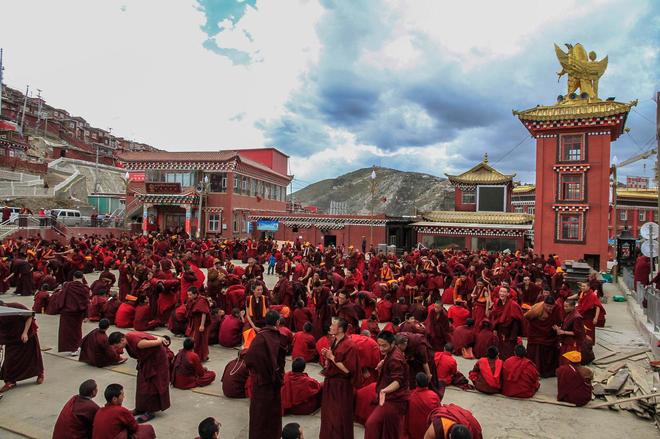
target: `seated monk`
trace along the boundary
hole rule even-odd
[[[316,349],[316,341],[312,333],[313,325],[309,322],[305,322],[302,332],[296,332],[293,337],[291,357],[295,358],[299,357],[303,358],[305,362],[313,362],[318,360],[318,355]]]
[[[103,317],[103,307],[108,300],[106,296],[107,293],[105,289],[101,289],[93,296],[88,306],[88,320],[93,322],[98,321]]]
[[[132,328],[134,323],[135,315],[135,300],[137,300],[136,296],[126,295],[126,302],[121,303],[118,308],[115,317],[115,326],[119,328]]]
[[[474,320],[471,318],[467,318],[464,325],[455,327],[452,336],[453,351],[454,355],[460,355],[466,358],[474,357],[472,350],[475,343]]]
[[[540,380],[539,373],[534,363],[526,357],[527,352],[524,346],[520,344],[514,348],[514,356],[504,361],[502,368],[502,394],[509,397],[526,398],[530,398],[536,393],[540,386]]]
[[[473,369],[469,374],[470,379],[477,390],[483,393],[492,394],[499,393],[502,385],[502,370],[503,362],[498,358],[499,352],[496,346],[490,346],[487,351],[487,355],[476,362]]]
[[[584,406],[591,400],[593,372],[589,368],[580,365],[582,360],[580,351],[569,351],[562,356],[571,363],[562,365],[556,370],[558,394],[557,400],[574,404],[577,406]]]
[[[452,343],[446,343],[443,352],[436,352],[434,356],[434,360],[438,382],[442,385],[447,386],[451,384],[458,371],[457,367],[457,363],[452,354],[454,348],[453,347]]]
[[[354,416],[355,421],[364,426],[369,417],[376,407],[375,401],[379,398],[376,392],[376,382],[371,382],[371,383],[360,388],[355,393]]]
[[[245,364],[244,357],[246,351],[244,350],[238,352],[238,357],[230,361],[226,365],[221,379],[222,385],[222,390],[224,395],[229,398],[246,398],[246,390],[249,374],[249,372]]]
[[[111,291],[107,302],[103,305],[102,312],[103,317],[108,319],[111,325],[115,324],[116,314],[121,303],[116,296],[116,292]]]
[[[483,319],[480,326],[479,331],[475,336],[475,341],[473,350],[473,354],[475,358],[481,358],[486,356],[487,351],[490,346],[497,346],[498,343],[498,339],[493,330],[492,325],[489,319]]]
[[[49,300],[52,292],[49,285],[48,286],[44,286],[44,288],[35,293],[33,306],[32,309],[35,313],[41,314],[47,312]]]
[[[79,394],[72,397],[65,405],[62,409],[57,419],[54,429],[52,439],[59,439],[92,438],[92,433],[93,421],[99,406],[92,400],[97,394],[97,385],[95,381],[90,379],[82,383],[79,388]]]
[[[121,349],[118,345],[120,341],[115,337],[110,341],[106,332],[110,325],[108,319],[100,319],[98,327],[90,332],[82,339],[81,350],[79,360],[80,361],[96,367],[105,367],[110,365],[122,363],[126,361],[127,357],[121,356]]]
[[[94,419],[92,439],[115,439],[122,436],[134,439],[155,439],[156,435],[152,426],[147,424],[139,426],[132,412],[122,406],[124,395],[123,387],[119,384],[110,384],[105,389],[104,396],[107,402],[106,405],[98,410]]]
[[[133,327],[136,331],[149,331],[155,329],[158,325],[158,321],[154,320],[151,309],[150,301],[148,296],[140,296],[137,301],[137,305],[135,308],[135,313]]]
[[[469,410],[464,409],[454,404],[442,405],[434,410],[429,417],[430,424],[427,429],[424,438],[427,439],[483,439],[482,430],[479,423]]]
[[[244,324],[242,312],[237,308],[233,308],[231,314],[225,316],[219,328],[218,343],[224,347],[235,347],[241,345],[242,341],[242,332]]]
[[[416,376],[416,387],[411,391],[408,403],[408,410],[405,425],[406,432],[409,439],[423,439],[428,426],[427,421],[429,416],[432,411],[440,406],[441,402],[441,398],[438,393],[428,388],[429,380],[425,373],[419,372]]]
[[[187,322],[186,315],[186,304],[182,304],[177,307],[174,310],[171,314],[167,323],[167,328],[174,334],[180,336],[184,336],[186,331],[188,320]]]
[[[455,304],[450,306],[447,312],[449,318],[454,329],[464,325],[466,320],[470,317],[471,313],[466,306],[465,301],[458,299]]]
[[[182,389],[190,389],[196,387],[201,387],[209,385],[214,381],[216,376],[215,372],[209,370],[203,367],[198,354],[194,352],[194,341],[190,338],[186,338],[183,344],[183,348],[178,352],[174,358],[172,369],[172,385],[177,388]]]
[[[212,417],[207,417],[199,424],[198,428],[198,432],[199,436],[194,439],[219,439],[219,433],[220,423]]]
[[[284,376],[284,382],[281,391],[281,395],[282,407],[285,415],[291,414],[296,415],[307,415],[311,414],[320,408],[322,385],[316,380],[310,377],[304,372],[306,364],[304,358],[298,357],[292,361],[292,372],[287,372]]]

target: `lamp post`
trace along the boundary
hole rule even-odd
[[[203,196],[207,190],[208,182],[209,184],[209,179],[208,175],[204,175],[203,182],[199,184],[197,188],[198,190],[200,201],[199,199],[198,220],[198,225],[196,235],[197,239],[201,239],[202,219],[202,214]]]

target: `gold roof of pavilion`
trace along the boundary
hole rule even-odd
[[[484,153],[484,159],[471,169],[459,175],[455,175],[445,174],[452,184],[474,185],[481,184],[501,184],[511,182],[515,174],[509,175],[503,174],[496,170],[488,164],[488,155]]]
[[[617,102],[612,100],[588,99],[583,99],[579,98],[572,100],[564,100],[557,104],[549,106],[543,106],[539,105],[533,108],[521,111],[513,110],[513,114],[522,120],[540,121],[551,120],[582,119],[597,117],[603,117],[626,113],[630,111],[632,107],[637,105],[637,100],[626,103]]]
[[[527,225],[533,222],[534,216],[529,214],[505,212],[486,212],[444,211],[431,211],[420,214],[425,221],[443,223],[487,224],[510,225]]]
[[[535,189],[535,185],[518,185],[520,186],[515,186],[512,191],[514,193],[520,194],[534,191]]]
[[[617,188],[616,195],[617,193],[617,198],[624,199],[638,199],[653,200],[657,200],[658,196],[658,189],[649,189],[627,188]]]

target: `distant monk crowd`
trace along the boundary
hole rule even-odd
[[[93,378],[85,381],[63,408],[55,426],[53,438],[153,438],[157,434],[148,422],[170,407],[170,385],[182,390],[209,385],[220,375],[226,398],[250,398],[249,435],[250,439],[303,438],[300,424],[281,425],[283,415],[309,415],[320,410],[322,439],[353,438],[354,421],[365,426],[365,438],[458,439],[482,437],[481,426],[469,410],[443,401],[447,387],[519,398],[533,398],[543,378],[557,376],[557,400],[580,406],[590,402],[592,373],[586,366],[594,359],[595,327],[604,325],[605,311],[601,304],[602,284],[593,276],[573,290],[565,281],[558,257],[523,253],[419,249],[398,256],[361,248],[314,245],[299,240],[285,243],[268,240],[193,240],[182,234],[156,233],[146,236],[72,238],[68,245],[39,239],[6,240],[0,248],[0,292],[5,293],[14,285],[16,295],[34,296],[34,314],[59,315],[58,350],[73,356],[95,368],[121,364],[130,356],[138,362],[135,401],[125,408],[123,385],[116,383],[99,390]],[[43,365],[35,317],[0,317],[0,343],[6,347],[0,377],[5,381],[0,393],[14,389],[20,381],[35,378],[39,385],[47,378]],[[203,365],[210,358],[209,345],[240,349],[222,371],[210,370]],[[199,439],[219,438],[220,422],[208,417],[198,425]],[[161,327],[184,339],[182,350],[171,352],[170,338],[149,333]],[[305,373],[307,364],[317,362],[322,366],[322,383]],[[467,377],[458,370],[456,357],[474,361]],[[98,322],[98,328],[83,336],[83,321]],[[264,277],[277,275],[275,287],[268,289]],[[102,390],[105,406],[99,407],[93,400]],[[26,310],[23,305],[6,300],[2,305]],[[90,285],[84,274],[100,272]],[[290,355],[292,362],[288,371],[284,360]]]

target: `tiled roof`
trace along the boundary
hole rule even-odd
[[[226,161],[239,154],[235,151],[231,150],[225,150],[223,151],[179,151],[175,152],[165,151],[142,151],[144,152],[131,151],[122,153],[119,157],[120,160],[126,162],[164,161],[181,161],[185,162],[198,161]]]
[[[496,170],[488,164],[488,157],[485,153],[484,160],[469,170],[459,175],[453,175],[445,174],[452,184],[499,184],[511,182],[515,174],[509,175],[503,174]]]
[[[653,199],[657,200],[658,196],[658,189],[643,189],[621,188],[617,188],[616,195],[617,193],[617,198],[634,199]]]
[[[475,212],[453,211],[432,211],[420,214],[424,220],[437,223],[454,223],[479,224],[523,225],[532,224],[534,216],[529,214],[505,212]]]
[[[535,190],[535,185],[521,185],[513,188],[513,193],[516,194],[521,194],[531,192]]]
[[[593,102],[577,100],[579,101],[566,101],[550,106],[539,106],[529,109],[521,111],[514,110],[512,113],[522,120],[531,120],[535,121],[573,119],[578,119],[610,116],[629,112],[631,108],[637,104],[637,100],[628,103],[624,103],[613,101],[599,101]]]

